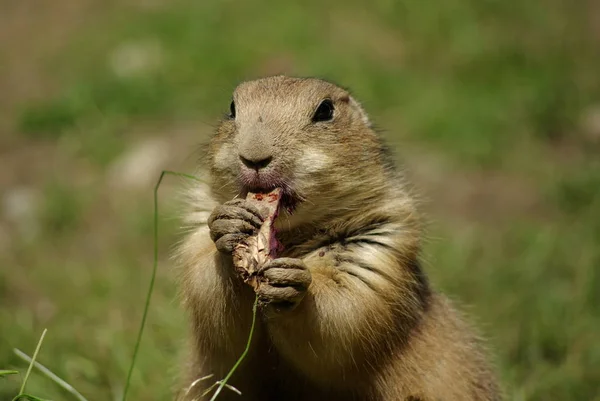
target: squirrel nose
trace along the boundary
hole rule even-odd
[[[249,168],[253,169],[257,171],[266,167],[267,167],[272,160],[273,159],[272,155],[265,158],[247,158],[241,155],[239,156],[243,164]]]

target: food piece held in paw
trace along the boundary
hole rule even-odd
[[[282,192],[281,188],[277,188],[267,194],[249,192],[246,198],[246,200],[256,206],[264,217],[264,222],[257,234],[249,237],[244,241],[237,245],[233,253],[233,261],[235,267],[246,283],[247,282],[256,290],[258,283],[256,279],[256,274],[261,266],[265,264],[268,260],[275,258],[280,245],[275,237],[275,231],[273,223],[278,214]]]

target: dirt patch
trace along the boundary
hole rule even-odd
[[[111,9],[111,2],[102,2],[98,0],[61,0],[49,2],[41,2],[33,0],[6,1],[0,4],[0,76],[0,117],[0,129],[3,133],[0,144],[11,145],[6,142],[15,136],[14,117],[24,102],[46,98],[60,88],[61,84],[49,69],[48,63],[66,47],[76,35],[93,21],[97,22],[99,17]]]
[[[292,54],[283,53],[279,54],[276,54],[266,58],[263,62],[260,63],[256,69],[258,76],[279,75],[284,74],[293,75],[296,70],[295,67],[296,63]]]
[[[400,37],[398,32],[383,25],[368,12],[354,11],[350,12],[347,10],[337,9],[329,12],[328,29],[329,38],[333,49],[344,49],[351,48],[367,57],[390,67],[396,67],[402,64],[404,60],[405,50],[405,41]]]
[[[423,196],[424,208],[426,212],[438,218],[458,219],[469,222],[477,222],[485,224],[499,224],[517,219],[543,219],[550,215],[549,207],[544,204],[539,187],[533,180],[523,175],[516,175],[498,170],[465,170],[440,155],[436,155],[422,150],[414,150],[408,151],[404,150],[403,156],[407,171],[418,192]]]
[[[28,98],[40,96],[54,86],[44,70],[44,61],[63,47],[76,30],[86,22],[86,12],[91,4],[91,0],[49,2],[47,3],[30,0],[23,0],[16,2],[3,2],[0,14],[0,46],[3,51],[3,72],[0,76],[0,89],[11,96],[3,96],[0,100],[3,105]]]

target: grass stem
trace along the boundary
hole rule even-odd
[[[31,360],[24,379],[21,386],[18,397],[24,394],[25,388],[32,369],[40,349],[44,338],[47,332],[47,328],[46,330],[45,328],[37,344],[35,351]]]
[[[226,386],[228,381],[233,374],[244,359],[249,351],[255,328],[255,324],[257,312],[258,298],[256,294],[255,299],[253,306],[253,311],[252,322],[250,331],[245,349],[232,368],[228,373],[224,379],[220,381],[220,385],[219,386],[210,400],[210,401],[214,401],[223,388]]]
[[[198,178],[188,174],[164,170],[163,169],[155,186],[154,191],[154,259],[152,272],[149,287],[146,298],[142,319],[135,346],[122,397],[122,401],[126,401],[127,394],[129,389],[132,375],[139,349],[146,321],[157,272],[158,260],[158,190],[165,175],[172,175],[194,180],[197,181],[202,181]]]
[[[15,348],[14,351],[17,356],[29,363],[33,363],[33,365],[45,375],[65,390],[71,394],[80,401],[88,401],[85,397],[69,384],[55,374],[46,367],[40,363],[34,360],[26,354],[18,349]]]

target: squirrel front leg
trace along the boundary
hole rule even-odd
[[[233,266],[232,251],[238,243],[254,233],[262,223],[262,219],[255,208],[238,199],[216,207],[208,220],[208,225],[197,228],[189,233],[178,249],[176,257],[179,268],[179,277],[182,299],[189,316],[191,335],[191,341],[184,387],[192,384],[196,379],[211,374],[218,378],[223,378],[243,351],[245,347],[252,320],[252,305],[254,301],[254,294],[251,288],[243,282]]]
[[[301,259],[286,260],[278,265],[278,282],[290,285],[267,285],[265,292],[278,294],[284,302],[287,294],[290,308],[276,307],[267,309],[266,324],[274,345],[289,362],[309,377],[329,386],[338,381],[348,380],[354,372],[359,372],[373,360],[392,348],[400,332],[409,327],[396,327],[401,320],[406,326],[416,320],[423,307],[419,293],[428,291],[427,283],[422,281],[409,266],[404,266],[398,251],[382,242],[370,239],[366,241],[350,241],[314,251]],[[280,265],[291,265],[297,268],[285,269]],[[301,266],[305,266],[308,274],[302,274]],[[402,249],[401,244],[395,249]]]

